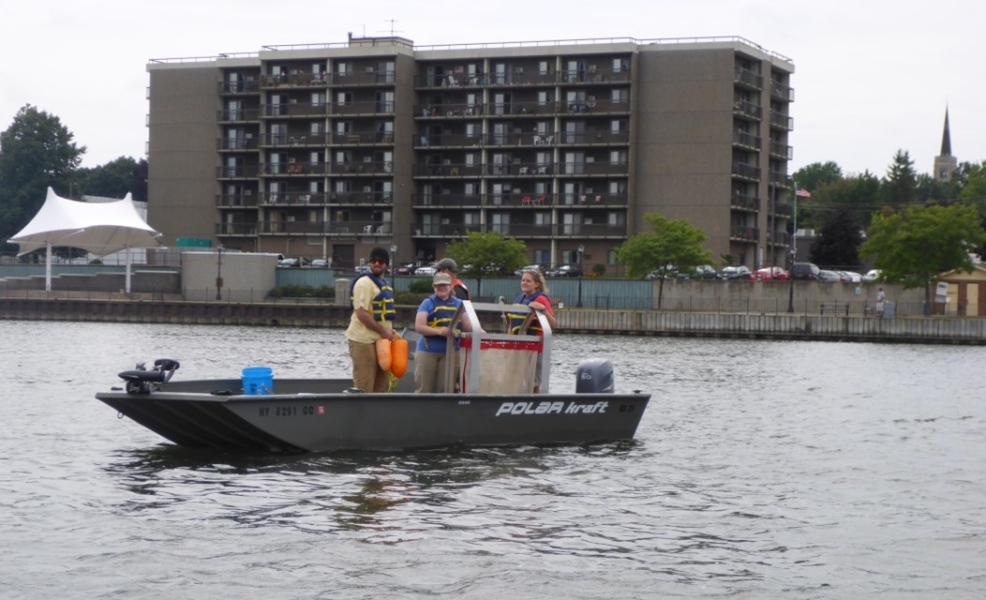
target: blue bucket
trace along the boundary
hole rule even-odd
[[[273,373],[271,367],[247,367],[242,370],[242,380],[243,390],[245,395],[268,395],[272,392],[273,386]]]

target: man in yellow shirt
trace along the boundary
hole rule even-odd
[[[385,248],[376,247],[371,250],[369,258],[369,272],[361,274],[354,281],[351,294],[353,310],[350,324],[345,333],[348,340],[350,354],[353,364],[353,386],[365,392],[381,393],[387,389],[387,372],[380,368],[377,359],[375,342],[382,338],[392,340],[397,336],[392,327],[395,316],[393,289],[384,277],[390,260],[389,253]]]

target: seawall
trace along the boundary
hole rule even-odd
[[[566,308],[556,311],[558,333],[575,332],[610,334],[831,341],[848,341],[986,345],[986,318],[948,316],[883,318],[857,315],[764,314],[633,310],[610,310]],[[224,325],[312,327],[340,328],[348,325],[351,313],[347,308],[323,303],[248,303],[153,300],[103,300],[60,298],[0,298],[0,319]],[[398,307],[398,327],[412,327],[415,307]],[[496,330],[498,322],[485,323],[490,330]]]

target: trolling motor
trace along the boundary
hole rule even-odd
[[[126,393],[137,394],[147,394],[169,381],[180,365],[178,361],[171,359],[156,359],[153,369],[147,370],[144,363],[137,363],[135,370],[122,371],[117,375],[126,381]]]

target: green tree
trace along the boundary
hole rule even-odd
[[[73,170],[78,167],[86,148],[77,146],[73,141],[74,136],[56,117],[29,105],[25,105],[18,112],[9,128],[0,134],[0,240],[5,241],[29,222],[37,212],[44,201],[47,187],[67,190]]]
[[[880,179],[867,171],[862,174],[849,176],[839,180],[826,183],[812,193],[812,197],[799,204],[799,226],[821,229],[841,208],[853,208],[863,228],[867,225],[871,214],[880,208]]]
[[[962,163],[956,173],[963,172],[964,183],[958,195],[958,202],[967,205],[974,206],[978,212],[981,226],[986,230],[986,160],[979,164]],[[980,256],[986,256],[986,244],[977,249]]]
[[[900,148],[895,155],[891,164],[888,169],[882,188],[883,200],[886,205],[896,210],[900,210],[915,204],[918,200],[917,185],[917,175],[914,169],[914,164],[908,153]]]
[[[889,281],[902,283],[905,288],[924,288],[926,302],[931,303],[931,285],[940,273],[955,270],[972,271],[973,265],[969,253],[986,242],[975,206],[957,204],[948,206],[935,205],[927,207],[913,206],[902,213],[888,213],[875,216],[860,253],[864,258],[875,257],[874,266],[882,271],[883,278]]]
[[[843,206],[838,209],[819,231],[819,236],[812,244],[810,250],[810,261],[824,268],[833,268],[851,270],[857,270],[859,266],[859,250],[863,242],[862,230],[856,213],[851,207]]]
[[[112,198],[123,198],[129,191],[135,201],[146,201],[147,173],[147,165],[146,160],[137,161],[130,157],[119,157],[113,161],[97,167],[88,169],[79,169],[75,172],[73,189],[76,195],[85,195],[100,196]]]
[[[480,296],[483,276],[511,273],[526,263],[527,249],[525,244],[512,238],[508,239],[496,232],[483,233],[471,231],[466,238],[452,242],[446,249],[446,256],[455,260],[460,267],[460,275],[477,278],[476,297]]]
[[[813,192],[825,185],[841,180],[843,177],[842,171],[838,164],[832,161],[822,163],[818,162],[809,164],[799,169],[793,174],[793,178],[799,189],[805,189]]]
[[[691,272],[697,267],[711,262],[712,256],[710,251],[701,248],[707,237],[704,232],[683,220],[670,220],[660,214],[652,213],[643,217],[651,226],[654,231],[634,235],[618,248],[616,252],[618,260],[627,265],[629,277],[641,278],[653,272],[659,280],[658,310],[662,305],[664,280],[678,272]]]

